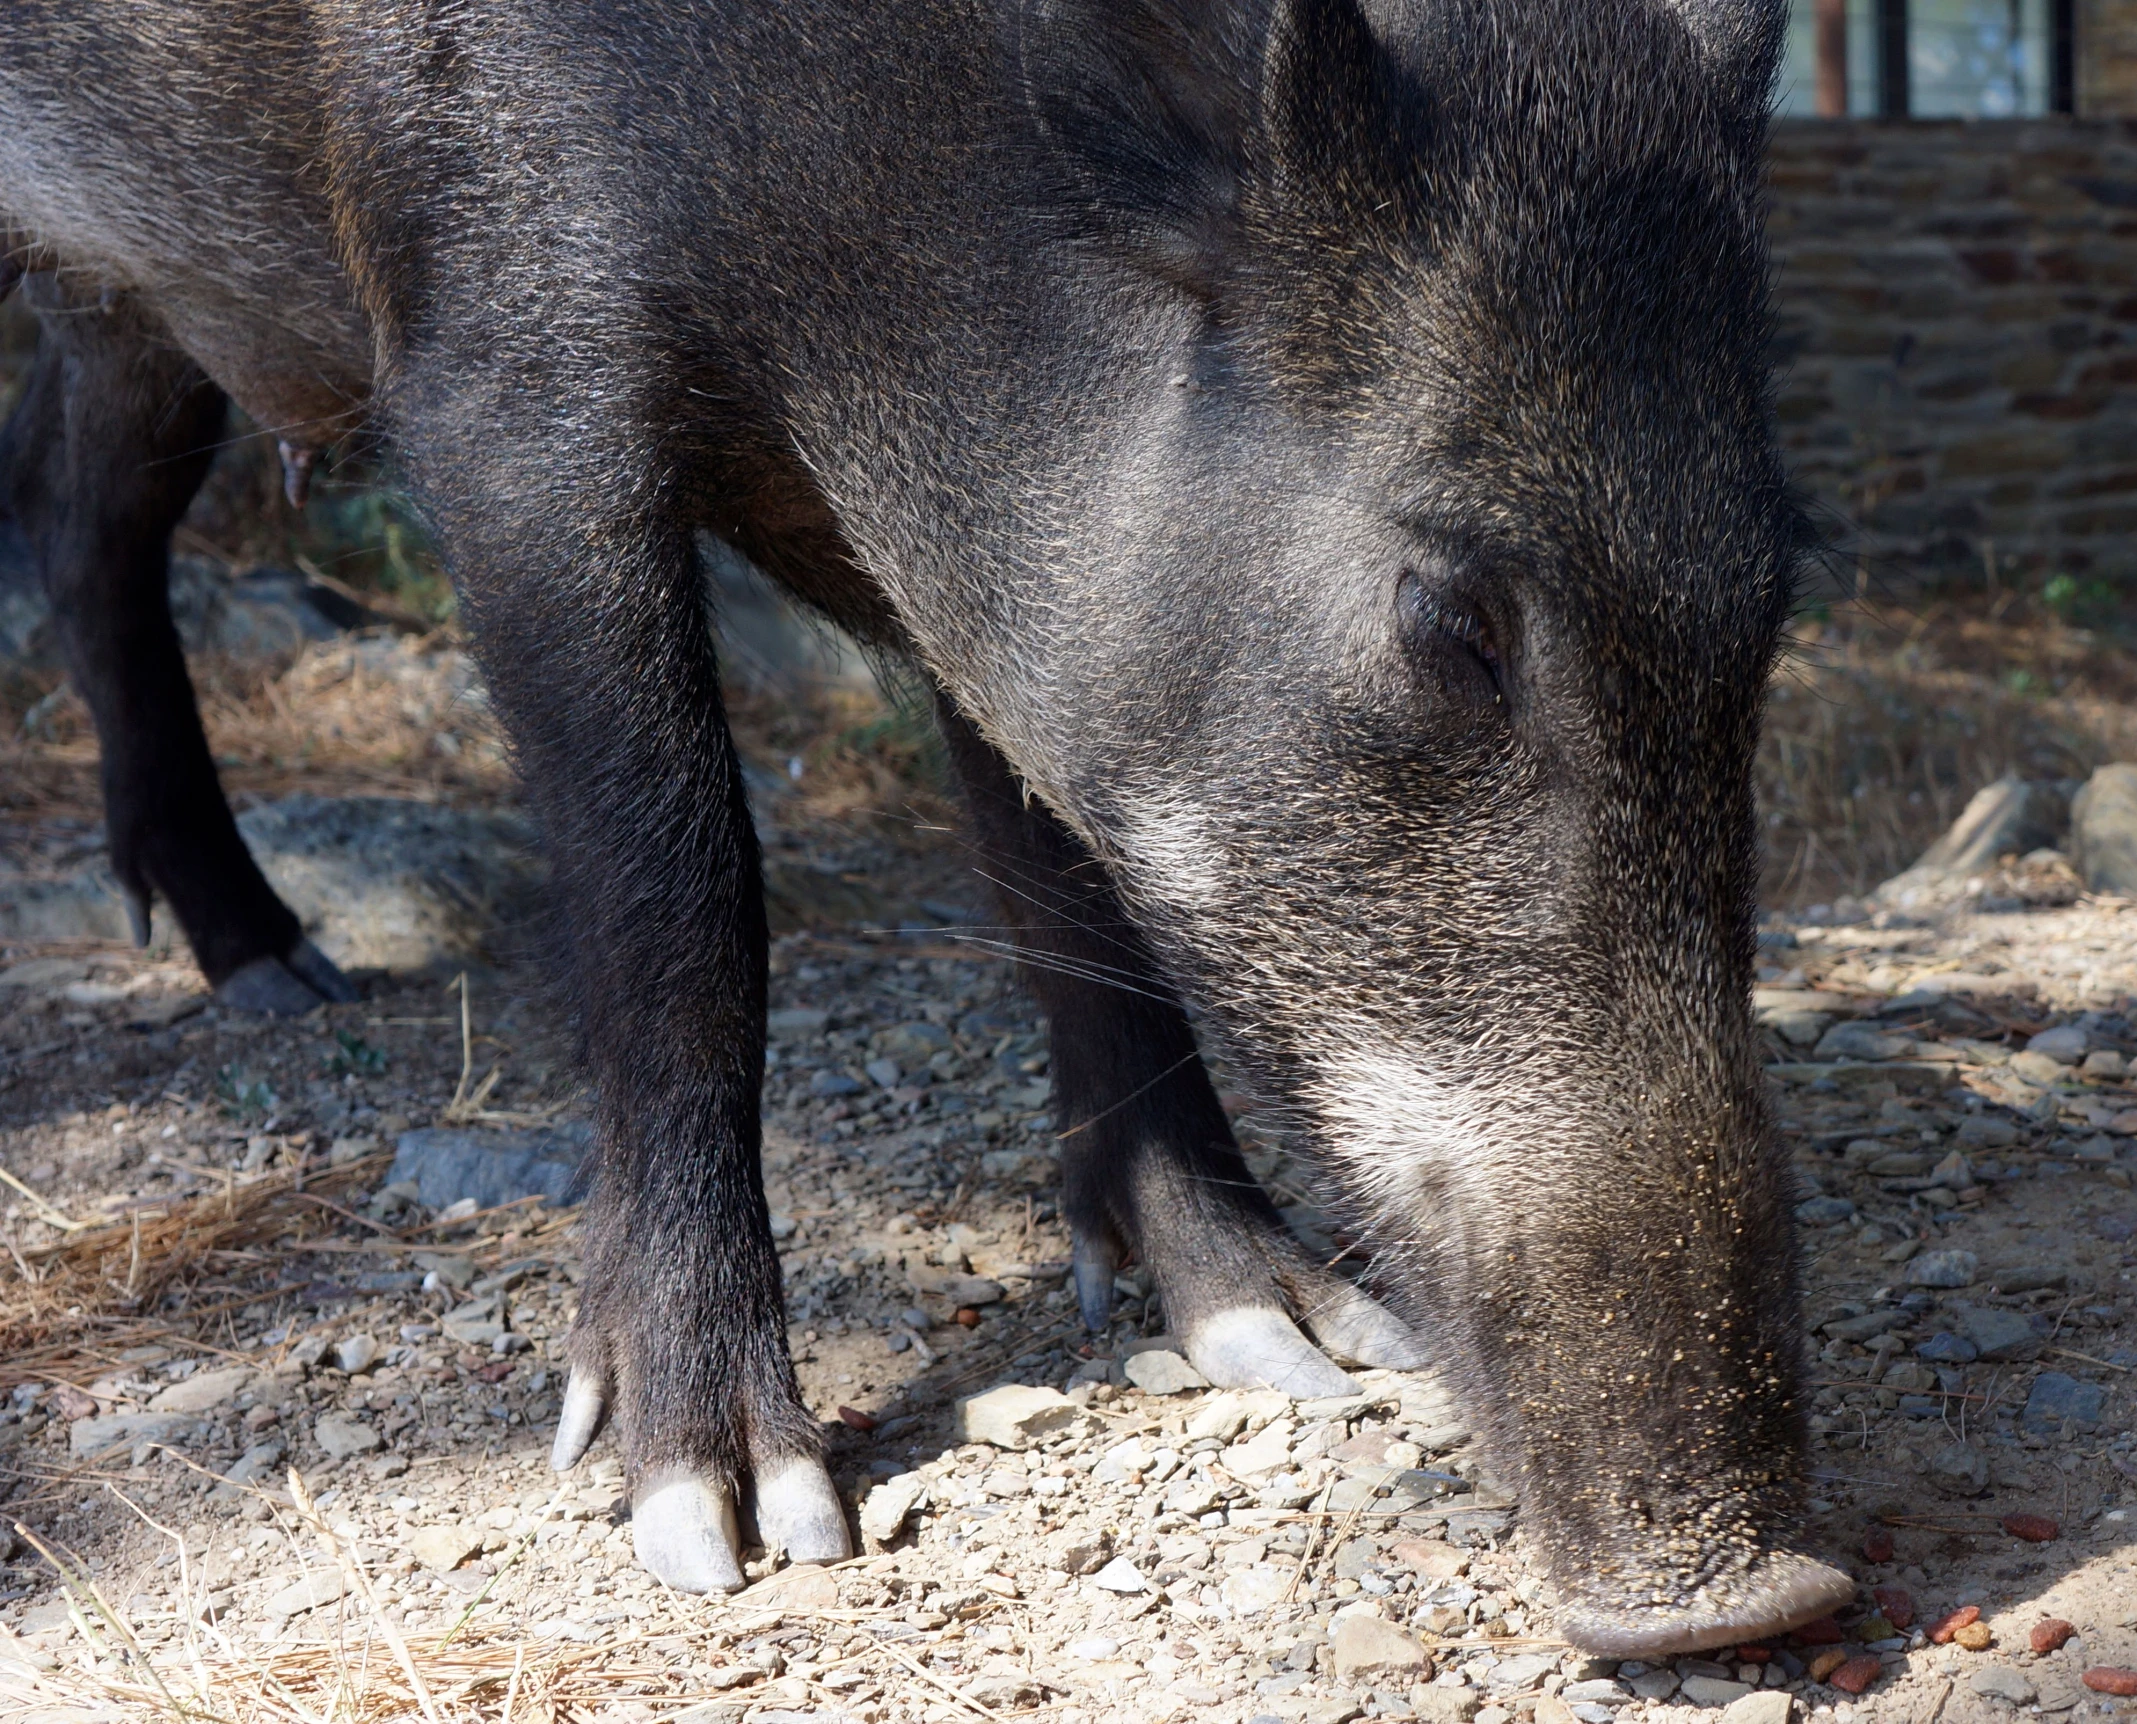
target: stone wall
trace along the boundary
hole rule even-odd
[[[2137,116],[2137,0],[2076,0],[2076,111],[2089,118]]]
[[[1993,562],[2000,580],[2033,584],[2058,572],[2137,588],[2137,122],[2056,119],[2002,122],[1784,121],[1777,129],[1771,164],[1774,242],[1783,312],[1782,432],[1798,479],[1824,508],[1828,530],[1847,561],[1885,579],[1982,580]]]

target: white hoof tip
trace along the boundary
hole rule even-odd
[[[599,1389],[582,1373],[574,1370],[568,1381],[551,1454],[552,1468],[558,1472],[568,1471],[583,1455],[602,1425],[606,1409],[605,1399]]]
[[[1274,1388],[1298,1400],[1350,1395],[1357,1389],[1354,1381],[1311,1344],[1285,1313],[1270,1307],[1243,1307],[1221,1312],[1199,1325],[1188,1341],[1188,1358],[1214,1385],[1227,1388]]]
[[[756,1520],[766,1548],[783,1551],[791,1562],[810,1563],[839,1561],[853,1554],[843,1506],[829,1475],[818,1461],[799,1458],[767,1464],[756,1473]]]
[[[1325,1315],[1310,1312],[1307,1318],[1315,1337],[1331,1356],[1362,1367],[1395,1370],[1418,1370],[1431,1363],[1427,1349],[1411,1329],[1375,1303],[1360,1295],[1347,1309]]]
[[[638,1562],[669,1588],[691,1593],[739,1591],[745,1582],[738,1558],[739,1537],[732,1494],[693,1475],[673,1476],[638,1493],[632,1512],[633,1543]]]

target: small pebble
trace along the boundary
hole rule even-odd
[[[1916,1613],[1912,1594],[1900,1587],[1884,1586],[1873,1589],[1872,1596],[1878,1605],[1881,1613],[1894,1630],[1903,1632],[1912,1626]]]
[[[848,1406],[842,1405],[837,1408],[837,1415],[841,1421],[851,1428],[862,1432],[871,1432],[877,1428],[878,1422],[874,1417],[858,1409]]]
[[[2048,1517],[2026,1513],[2015,1513],[2002,1518],[2002,1527],[2011,1536],[2026,1542],[2037,1543],[2051,1542],[2059,1538],[2059,1525]]]
[[[1848,1662],[1848,1656],[1841,1648],[1833,1647],[1819,1653],[1807,1662],[1807,1670],[1812,1680],[1822,1682]]]
[[[2082,1679],[2087,1687],[2095,1691],[2121,1697],[2137,1697],[2137,1669],[2125,1667],[2099,1666],[2085,1670]]]
[[[2059,1650],[2076,1632],[2076,1626],[2067,1620],[2048,1618],[2036,1624],[2029,1633],[2029,1644],[2035,1655],[2045,1655]]]
[[[1849,1694],[1859,1695],[1880,1678],[1883,1670],[1882,1661],[1876,1656],[1864,1655],[1847,1660],[1831,1673],[1827,1680],[1833,1686]]]
[[[1981,1613],[1978,1606],[1969,1605],[1956,1609],[1928,1627],[1927,1636],[1932,1643],[1940,1645],[1950,1644],[1961,1629],[1978,1622]]]
[[[1977,1620],[1961,1627],[1954,1632],[1951,1641],[1968,1651],[1986,1651],[1993,1642],[1992,1632],[1987,1624]]]
[[[1865,1535],[1861,1548],[1863,1557],[1871,1563],[1880,1564],[1891,1561],[1895,1551],[1894,1541],[1890,1530],[1875,1527]]]
[[[969,1306],[959,1308],[955,1314],[955,1322],[968,1329],[976,1328],[981,1320],[978,1310]]]

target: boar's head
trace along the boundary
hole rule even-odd
[[[1805,538],[1770,431],[1770,308],[1760,209],[1763,151],[1783,7],[1769,0],[1287,0],[1263,10],[1033,0],[1018,48],[1065,247],[1118,272],[1120,313],[1155,369],[1113,384],[1114,442],[1081,458],[1093,507],[1063,503],[1061,576],[1030,651],[1078,691],[994,725],[1021,766],[1103,856],[1209,1024],[1335,1183],[1389,1298],[1437,1347],[1552,1566],[1566,1632],[1593,1650],[1633,1656],[1732,1643],[1819,1616],[1849,1595],[1846,1578],[1803,1553],[1799,1301],[1786,1163],[1770,1126],[1750,1005],[1758,850],[1752,777],[1763,699]]]

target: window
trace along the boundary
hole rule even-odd
[[[1793,0],[1779,102],[1782,115],[1995,119],[2072,111],[2072,0]]]

